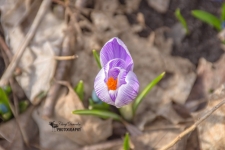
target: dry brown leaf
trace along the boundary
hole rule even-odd
[[[0,125],[0,135],[3,135],[3,139],[7,139],[5,140],[0,140],[0,148],[2,147],[8,150],[22,150],[27,149],[29,150],[29,148],[25,146],[23,142],[23,138],[21,135],[20,130],[17,124],[15,119],[13,119]],[[27,142],[32,142],[38,135],[38,128],[35,122],[32,118],[31,114],[32,114],[33,109],[31,106],[30,108],[26,110],[23,114],[21,114],[18,118],[19,123],[22,130],[25,135],[25,138],[29,141]]]
[[[39,127],[40,137],[40,145],[45,148],[56,149],[69,149],[74,149],[74,147],[79,147],[79,145],[87,145],[96,143],[104,140],[109,137],[112,133],[112,124],[111,119],[103,120],[97,117],[91,116],[83,116],[71,114],[73,110],[84,109],[83,105],[76,94],[70,86],[69,91],[67,95],[67,90],[63,89],[62,92],[55,106],[55,113],[54,117],[50,120],[43,120],[38,112],[41,112],[42,107],[40,107],[34,112],[33,116]],[[59,121],[63,122],[80,123],[82,128],[80,132],[52,132],[52,128],[49,124],[49,121],[55,121],[56,123]],[[65,141],[65,144],[62,143]],[[60,141],[60,143],[57,142]]]
[[[119,1],[115,0],[100,0],[96,3],[95,4],[95,8],[98,10],[102,10],[104,12],[110,12],[112,13],[118,10],[119,5]]]
[[[160,149],[162,145],[164,145],[168,143],[182,131],[181,129],[172,129],[174,130],[170,130],[152,131],[144,134],[144,135],[133,139],[132,141],[134,144],[135,149],[142,150],[147,149],[151,150],[152,149]],[[183,138],[185,139],[180,140],[177,144],[170,149],[171,150],[185,150],[185,149],[187,138]]]
[[[41,22],[33,39],[30,43],[22,57],[19,66],[22,71],[22,75],[16,77],[18,82],[23,89],[26,95],[31,102],[33,102],[33,100],[40,92],[44,91],[48,91],[50,86],[50,82],[55,72],[56,62],[53,58],[53,56],[57,55],[57,57],[60,53],[61,44],[64,37],[63,31],[67,25],[62,21],[55,17],[49,10]],[[14,55],[19,46],[24,39],[25,35],[31,24],[33,19],[38,8],[35,8],[25,19],[21,25],[13,26],[19,21],[15,20],[25,12],[24,6],[25,8],[25,2],[17,0],[14,4],[8,1],[4,1],[3,5],[1,5],[2,14],[4,18],[3,21],[3,28],[6,34],[8,44]],[[15,4],[18,3],[18,5]]]
[[[171,123],[176,124],[180,123],[185,121],[185,119],[183,118],[178,114],[177,113],[174,109],[171,103],[167,103],[169,104],[162,105],[158,111],[157,114],[158,116],[162,116],[171,122]]]
[[[190,111],[194,111],[199,108],[199,105],[203,103],[196,104],[195,106],[191,107],[188,105],[193,101],[200,102],[201,100],[205,100],[209,98],[210,93],[211,93],[216,89],[223,83],[225,82],[225,75],[224,77],[225,71],[224,65],[225,59],[225,55],[223,54],[219,60],[217,62],[213,63],[207,61],[203,58],[200,59],[199,64],[197,70],[197,78],[190,94],[187,100],[186,104]]]
[[[211,115],[202,123],[198,126],[199,136],[200,141],[201,149],[206,150],[221,150],[225,149],[225,144],[224,146],[225,138],[225,107],[223,106],[222,106]],[[220,102],[220,98],[219,100],[211,99],[207,105],[206,109],[205,109],[197,114],[206,112],[211,109]],[[222,95],[224,96],[225,87],[223,84],[221,87],[216,90],[213,97],[215,97],[215,95],[221,96]],[[197,119],[198,117],[199,119],[199,115],[195,115]]]
[[[196,76],[194,72],[194,66],[187,60],[181,58],[168,55],[159,51],[158,47],[153,46],[145,39],[139,37],[134,34],[130,33],[125,33],[121,37],[128,47],[133,58],[134,62],[134,72],[136,73],[140,83],[140,91],[151,81],[161,73],[165,71],[166,75],[162,81],[156,86],[152,90],[142,102],[139,107],[137,113],[143,113],[147,109],[151,109],[155,112],[159,110],[161,105],[165,104],[173,100],[178,103],[184,104],[190,92],[194,82]],[[172,48],[172,45],[169,46]]]
[[[143,131],[146,124],[152,122],[157,116],[158,115],[151,111],[147,111],[144,113],[146,114],[139,117],[135,117],[135,121],[133,122],[135,122],[137,127],[141,130]]]
[[[98,11],[94,11],[91,13],[91,17],[95,26],[96,26],[96,29],[101,32],[102,32],[110,28],[111,28],[111,24],[110,19],[112,17],[110,13],[106,13]]]
[[[154,9],[160,13],[163,13],[167,12],[168,7],[169,9],[170,0],[158,0],[156,1],[152,0],[148,0],[148,2],[149,6],[150,6]]]
[[[170,140],[178,135],[182,130],[177,128],[178,129],[157,130],[149,132],[145,132],[144,134],[140,136],[130,137],[130,148],[133,150],[158,150],[160,149],[162,145],[166,144],[171,141]],[[120,140],[114,140],[103,143],[101,143],[93,145],[83,147],[81,150],[123,150],[123,143],[122,139]],[[185,149],[186,147],[187,137],[178,142],[177,144],[173,146],[170,150],[187,150]]]

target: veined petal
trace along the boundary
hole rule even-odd
[[[117,88],[118,86],[118,88],[122,85],[127,83],[125,79],[126,79],[127,73],[127,71],[123,69],[120,69],[120,72],[117,78],[118,78]]]
[[[116,68],[113,68],[109,70],[108,74],[106,74],[105,82],[107,82],[109,77],[114,77],[112,78],[117,79],[117,88],[119,88],[122,84],[126,84],[126,83],[125,79],[127,74],[127,70],[123,69],[119,67],[114,67]]]
[[[105,82],[104,81],[105,77],[105,73],[103,67],[98,74],[95,79],[94,86],[95,91],[97,95],[99,98],[100,99],[105,102],[112,105],[116,105],[115,104],[112,100],[109,94],[107,86]]]
[[[110,77],[117,78],[117,89],[115,90],[109,90],[109,94],[111,99],[112,99],[113,102],[115,102],[118,92],[119,87],[124,84],[126,84],[126,83],[125,79],[127,74],[126,70],[122,69],[117,67],[118,68],[114,68],[110,70],[109,75]],[[116,73],[115,72],[115,77],[113,76],[114,74],[112,76],[111,70],[115,71]],[[111,72],[111,76],[110,74]]]
[[[125,61],[127,65],[133,64],[133,62],[132,58],[126,46],[119,38],[115,37],[111,39],[102,47],[100,54],[100,58],[101,64],[103,67],[111,60],[117,58],[119,58]],[[131,69],[133,70],[133,65],[132,65]]]
[[[105,81],[106,83],[109,77],[114,77],[112,78],[116,79],[121,69],[126,69],[127,71],[127,67],[130,67],[128,66],[127,66],[125,61],[119,58],[115,58],[117,59],[110,60],[104,68],[106,76]]]
[[[128,65],[127,65],[125,61],[119,58],[115,58],[115,59],[110,60],[105,66],[104,68],[107,73],[110,69],[117,67],[124,69],[126,69]]]
[[[135,99],[138,94],[139,88],[139,83],[137,78],[135,74],[131,71],[127,74],[125,81],[127,82],[127,83],[120,86],[118,90],[117,96],[115,102],[115,106],[119,108],[130,103]]]
[[[119,74],[120,74],[120,68],[116,67],[117,68],[113,68],[109,70],[108,74],[108,78],[106,78],[105,83],[109,77],[114,77],[112,78],[117,79]]]
[[[114,103],[113,105],[115,105],[115,102],[117,95],[118,90],[109,90],[109,94],[111,99]]]

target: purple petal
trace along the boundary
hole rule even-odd
[[[126,79],[127,71],[124,69],[122,69],[118,67],[116,67],[111,69],[110,69],[106,78],[105,77],[105,82],[107,82],[109,77],[114,77],[112,78],[117,79],[118,84],[117,82],[117,88],[121,86],[122,84],[126,84],[125,77]]]
[[[100,99],[105,102],[112,105],[116,105],[115,104],[112,100],[109,94],[107,85],[106,84],[104,81],[105,77],[105,73],[103,67],[98,74],[95,79],[94,86],[94,88],[96,93],[99,98]]]
[[[119,38],[115,37],[111,39],[102,47],[100,54],[100,58],[101,64],[103,67],[111,60],[117,58],[119,58],[125,61],[127,65],[132,65],[131,69],[133,70],[133,61],[131,56],[126,46]]]
[[[117,59],[113,59],[108,62],[105,66],[104,68],[106,73],[107,72],[111,69],[115,67],[120,67],[118,68],[126,69],[127,67],[127,65],[125,61],[119,58],[115,58]]]
[[[117,96],[118,90],[109,90],[109,93],[110,97],[114,103],[113,105],[115,105],[115,101]]]
[[[135,99],[138,94],[139,88],[139,83],[137,78],[135,74],[131,71],[127,74],[125,81],[128,83],[126,84],[124,84],[119,87],[117,95],[115,102],[115,106],[119,108],[120,107],[121,107],[130,103]]]
[[[121,69],[124,69],[129,70],[126,68],[131,66],[129,65],[128,67],[125,62],[125,61],[119,58],[115,58],[117,59],[110,60],[104,68],[106,76],[105,81],[106,83],[109,77],[114,77],[112,78],[116,79]]]
[[[120,86],[127,83],[125,79],[126,79],[127,73],[127,71],[123,69],[121,69],[119,74],[117,78],[118,78],[118,79],[117,87],[121,87]]]
[[[126,70],[118,68],[114,68],[111,70],[115,70],[120,72],[115,76],[117,77],[111,76],[109,74],[109,77],[114,77],[114,79],[117,78],[118,82],[117,83],[117,90],[109,90],[110,99],[111,97],[112,101],[116,102],[115,101],[117,96],[118,90],[121,85],[126,84],[126,83],[125,79],[127,74]]]
[[[107,77],[105,83],[108,79],[110,77],[114,77],[112,78],[117,79],[119,74],[120,74],[120,68],[116,68],[118,67],[114,68],[113,68],[109,70],[108,74],[108,78]]]

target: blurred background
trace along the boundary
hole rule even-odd
[[[123,144],[124,135],[128,132],[130,136],[129,144],[131,149],[140,150],[152,150],[159,149],[170,142],[185,129],[194,123],[203,113],[212,108],[224,97],[225,67],[224,43],[225,39],[225,5],[223,0],[42,0],[0,0],[0,73],[1,77],[0,84],[0,149],[7,150],[34,150],[38,149],[49,150],[75,150],[113,150],[124,149]],[[106,106],[96,99],[93,92],[94,80],[100,69],[93,55],[93,50],[99,53],[103,45],[113,37],[119,37],[127,46],[134,61],[134,71],[140,81],[140,92],[155,78],[163,72],[167,72],[163,78],[142,101],[132,119],[126,119],[126,115],[132,113],[128,110],[122,113],[114,106]],[[225,149],[224,143],[225,139],[225,110],[223,106],[212,115],[192,132],[183,138],[170,149],[176,150],[221,150]],[[102,108],[121,116],[126,122],[115,121],[114,119],[104,119],[91,115],[84,116],[72,114],[72,110],[88,109],[90,110],[94,108]],[[75,131],[60,131],[60,128],[80,128]]]

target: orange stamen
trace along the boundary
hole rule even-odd
[[[115,79],[112,77],[110,77],[107,82],[108,89],[111,90],[116,90],[117,88],[117,79]]]

